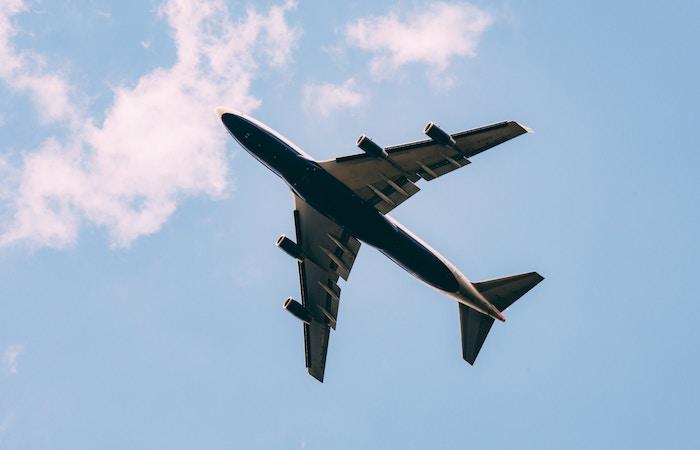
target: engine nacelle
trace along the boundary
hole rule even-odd
[[[302,305],[291,297],[290,297],[285,300],[282,307],[295,317],[308,325],[312,321],[312,317],[308,310]]]
[[[455,140],[451,136],[441,129],[433,122],[429,122],[424,129],[424,133],[429,137],[438,143],[445,146],[450,147],[456,148],[456,144]]]
[[[286,253],[292,257],[302,262],[304,258],[304,253],[301,247],[285,235],[281,235],[277,240],[276,245],[280,248]]]
[[[387,154],[384,149],[377,144],[364,134],[359,136],[355,144],[366,153],[374,157],[381,158],[386,158]]]

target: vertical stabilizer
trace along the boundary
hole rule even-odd
[[[464,360],[473,365],[478,354],[494,321],[494,319],[469,307],[459,303],[459,311],[462,346],[462,353]]]
[[[523,274],[474,283],[474,287],[491,303],[502,312],[545,278],[535,272]],[[494,321],[494,319],[469,307],[459,303],[459,311],[463,358],[469,363],[473,365],[478,354]]]

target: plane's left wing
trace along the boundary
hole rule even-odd
[[[303,253],[298,264],[301,289],[302,304],[309,313],[308,323],[303,323],[306,366],[310,375],[323,382],[330,328],[335,329],[339,306],[340,288],[337,283],[339,277],[347,280],[361,244],[344,229],[321,214],[309,205],[302,199],[295,195],[295,209],[294,214],[297,243]]]

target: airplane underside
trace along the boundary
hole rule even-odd
[[[424,130],[430,140],[383,148],[364,135],[356,142],[364,153],[325,161],[315,161],[278,133],[256,120],[237,112],[220,109],[219,114],[229,133],[253,156],[286,181],[294,193],[296,242],[284,235],[279,238],[276,245],[298,261],[302,303],[289,297],[282,306],[303,323],[306,366],[313,378],[323,381],[330,330],[336,328],[341,290],[337,279],[347,280],[362,242],[374,246],[407,271],[432,287],[458,301],[463,359],[473,364],[495,319],[504,321],[503,311],[544,278],[533,272],[476,283],[472,283],[445,258],[386,214],[420,190],[416,184],[420,180],[429,181],[469,164],[469,158],[530,130],[516,122],[505,122],[450,135],[431,122]]]

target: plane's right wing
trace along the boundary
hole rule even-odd
[[[515,121],[507,121],[453,134],[445,137],[453,141],[446,146],[432,139],[419,141],[385,148],[386,157],[378,157],[365,153],[336,158],[335,160],[321,161],[320,165],[332,175],[349,187],[362,198],[372,204],[382,213],[387,213],[420,190],[415,183],[421,179],[429,181],[469,164],[469,158],[531,130]]]

